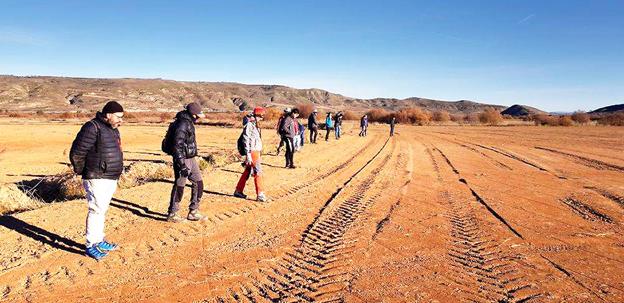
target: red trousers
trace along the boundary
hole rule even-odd
[[[251,165],[247,164],[243,173],[240,178],[236,187],[236,191],[242,193],[244,190],[246,183],[249,178],[250,174],[253,174],[256,192],[256,194],[263,192],[262,173],[260,151],[252,151],[251,153],[252,161]]]

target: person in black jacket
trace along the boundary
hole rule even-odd
[[[197,103],[191,103],[187,105],[185,110],[178,112],[173,127],[173,164],[175,180],[171,193],[169,209],[168,210],[168,221],[173,222],[179,222],[184,219],[177,214],[183,194],[187,179],[191,181],[192,185],[189,212],[187,216],[187,220],[196,221],[200,220],[204,217],[198,211],[203,192],[203,182],[202,175],[195,157],[198,155],[198,151],[195,133],[195,123],[197,119],[205,117],[202,111],[201,106]]]
[[[308,128],[310,131],[310,141],[312,144],[316,144],[317,137],[318,133],[318,129],[317,114],[318,112],[315,108],[314,110],[310,115],[308,119]]]
[[[113,195],[117,187],[117,182],[123,171],[123,155],[120,136],[118,128],[121,124],[124,112],[122,107],[117,101],[108,101],[101,112],[96,113],[96,117],[83,125],[72,144],[70,152],[70,161],[76,174],[82,175],[83,186],[86,192],[86,198],[88,202],[88,213],[86,223],[86,255],[98,260],[106,256],[108,252],[115,249],[117,245],[104,239],[105,216]]]

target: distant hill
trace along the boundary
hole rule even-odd
[[[374,108],[383,108],[389,110],[396,110],[408,107],[419,107],[430,111],[443,110],[453,114],[461,113],[465,114],[479,112],[489,107],[502,110],[504,106],[485,104],[464,100],[452,102],[420,98],[395,99],[391,98],[360,99],[347,97],[320,89],[297,89],[279,85],[254,85],[220,82],[188,82],[158,79],[105,79],[38,76],[34,77],[0,76],[0,109],[7,109],[13,111],[35,111],[40,110],[52,112],[77,111],[91,111],[100,109],[104,101],[112,99],[121,101],[125,108],[130,111],[173,111],[181,109],[183,105],[191,101],[198,101],[209,111],[235,111],[256,106],[276,106],[280,107],[291,106],[302,103],[313,103],[318,109],[349,110],[362,112]]]
[[[516,117],[520,117],[541,114],[548,114],[548,113],[532,107],[524,105],[520,105],[516,104],[509,107],[502,111],[501,114]]]
[[[590,112],[588,113],[592,114],[607,114],[622,111],[624,111],[624,104],[615,104],[617,105],[613,105],[600,108]]]

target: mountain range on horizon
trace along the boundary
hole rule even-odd
[[[187,102],[196,101],[202,104],[207,111],[219,112],[244,110],[254,106],[277,107],[291,107],[303,103],[311,103],[321,110],[347,110],[362,112],[377,108],[395,111],[403,108],[416,107],[429,111],[446,111],[452,114],[468,114],[481,112],[488,108],[493,108],[508,114],[529,112],[536,113],[545,113],[540,110],[529,106],[515,105],[509,107],[500,105],[481,103],[467,100],[447,101],[416,97],[403,99],[391,98],[376,98],[368,99],[352,98],[317,88],[300,89],[279,85],[255,85],[225,82],[195,82],[158,79],[147,79],[125,78],[111,79],[44,76],[22,76],[0,75],[0,109],[15,111],[39,111],[54,112],[99,110],[102,104],[107,100],[113,99],[121,101],[128,111],[175,111],[181,109]]]

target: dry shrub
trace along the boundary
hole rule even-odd
[[[346,110],[348,111],[344,111],[343,119],[346,120],[358,120],[362,117],[361,116],[354,112],[350,111]]]
[[[475,113],[471,113],[464,116],[464,122],[468,123],[469,124],[475,124],[479,123],[479,115]]]
[[[59,118],[62,119],[71,119],[76,118],[76,117],[75,113],[67,112],[60,114]]]
[[[438,122],[447,122],[451,120],[451,118],[448,112],[446,111],[434,111],[432,116],[432,120]]]
[[[214,152],[208,155],[201,158],[201,162],[202,161],[206,163],[206,168],[213,167],[221,167],[240,160],[240,156],[232,151],[220,150],[221,151]]]
[[[140,162],[134,162],[127,168],[125,173],[119,178],[119,188],[129,188],[149,182],[173,177],[173,169],[169,165],[162,163]]]
[[[617,112],[602,117],[598,119],[598,124],[603,125],[620,126],[624,126],[624,112]]]
[[[464,116],[457,114],[452,114],[454,115],[450,115],[450,120],[457,123],[460,123],[464,121]]]
[[[389,112],[383,109],[375,109],[371,110],[366,113],[368,116],[368,121],[371,122],[383,122],[383,123],[387,122],[391,115]]]
[[[25,113],[12,112],[8,114],[9,117],[14,118],[31,118],[31,115],[26,113]]]
[[[486,108],[484,112],[483,112],[478,115],[480,123],[491,125],[497,125],[503,122],[503,118],[499,111],[496,110],[492,108]]]
[[[590,115],[584,112],[580,111],[577,111],[572,114],[571,119],[575,122],[581,124],[586,124],[590,122]]]
[[[159,114],[159,118],[161,123],[167,123],[172,121],[176,114],[175,113],[167,112],[163,112]]]
[[[19,189],[18,185],[14,184],[0,184],[0,215],[8,214],[20,211],[23,211],[37,208],[43,205],[43,203],[35,198],[27,195],[26,193]]]
[[[301,117],[305,117],[307,118],[313,111],[315,107],[314,106],[312,103],[299,103],[301,104],[297,104],[296,107],[299,111],[300,112],[299,115]]]
[[[407,124],[412,124],[425,125],[429,123],[431,119],[431,115],[427,112],[424,111],[419,108],[406,108],[399,111],[395,113],[396,121],[400,123]]]
[[[559,121],[558,121],[560,126],[572,126],[574,123],[573,119],[569,116],[561,116],[560,118],[559,116]]]
[[[61,173],[42,178],[18,182],[17,186],[29,196],[45,202],[49,202],[74,199],[85,195],[80,178],[69,169]]]
[[[271,121],[278,120],[281,115],[282,117],[283,111],[275,107],[269,107],[268,109],[267,107],[265,114],[264,119],[267,120]]]

